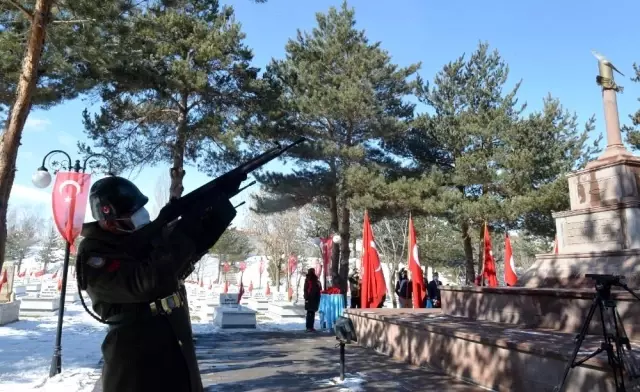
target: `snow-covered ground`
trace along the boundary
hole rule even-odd
[[[64,325],[62,337],[62,363],[63,373],[51,379],[48,379],[49,370],[54,346],[57,316],[44,318],[23,320],[0,327],[0,392],[12,392],[33,391],[62,392],[91,391],[99,376],[98,363],[101,357],[100,344],[106,333],[106,327],[89,316],[80,305],[66,305]]]
[[[101,358],[100,346],[107,330],[105,326],[94,319],[86,313],[80,304],[70,304],[66,306],[62,339],[62,373],[50,379],[48,377],[55,339],[57,316],[23,320],[0,327],[0,392],[22,392],[31,391],[54,392],[91,392],[100,375],[99,362]],[[272,330],[304,330],[304,321],[284,323],[260,318],[256,330],[235,330],[229,333]],[[193,327],[195,334],[215,332],[219,329],[213,324],[197,323],[194,321]]]

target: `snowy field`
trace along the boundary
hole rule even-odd
[[[108,328],[92,318],[84,310],[80,304],[70,304],[66,307],[62,343],[62,373],[50,379],[48,377],[55,339],[57,316],[43,318],[22,320],[0,328],[0,392],[18,392],[31,391],[54,392],[91,392],[100,375],[99,363],[101,358],[100,346]],[[299,322],[279,323],[275,321],[258,320],[257,330],[303,330],[304,320]],[[194,322],[193,329],[196,334],[219,331],[213,324],[200,324]],[[235,330],[227,333],[247,332],[256,330]]]

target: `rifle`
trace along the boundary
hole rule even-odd
[[[170,200],[168,204],[162,208],[156,219],[133,233],[127,239],[127,245],[129,249],[134,249],[144,252],[155,243],[162,241],[164,230],[181,230],[196,242],[196,256],[187,264],[188,269],[180,274],[184,278],[193,271],[193,265],[215,244],[231,223],[236,215],[236,207],[228,200],[256,182],[255,181],[240,189],[241,183],[247,179],[248,175],[283,154],[290,149],[306,141],[306,138],[301,138],[283,147],[279,143],[273,148],[229,171],[180,198]]]

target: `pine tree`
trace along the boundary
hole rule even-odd
[[[465,254],[467,284],[474,280],[473,228],[479,229],[486,220],[490,223],[492,230],[523,229],[536,233],[550,235],[554,230],[551,212],[568,209],[568,190],[565,175],[573,169],[581,167],[596,153],[599,140],[592,147],[587,147],[588,132],[593,129],[593,117],[581,131],[575,114],[568,113],[556,99],[546,98],[542,111],[523,116],[525,105],[518,105],[516,96],[520,81],[510,90],[504,92],[508,74],[508,67],[497,51],[490,52],[487,44],[482,43],[468,59],[463,56],[444,66],[431,83],[425,83],[417,97],[430,108],[429,112],[419,115],[408,132],[388,144],[393,152],[410,161],[411,165],[398,168],[399,173],[409,176],[386,187],[388,176],[351,169],[350,180],[370,187],[358,204],[392,207],[443,218],[459,228]]]
[[[64,248],[64,242],[55,227],[51,226],[44,235],[42,241],[42,246],[36,258],[38,262],[43,264],[43,269],[46,273],[48,265],[64,261],[60,251]]]
[[[627,125],[623,127],[623,131],[627,133],[627,142],[636,150],[640,150],[640,127],[640,108],[634,114],[630,115],[631,123],[633,125]],[[635,76],[630,79],[635,82],[640,82],[640,65],[635,63],[634,62],[633,69],[634,67]],[[640,99],[637,100],[640,101]]]
[[[154,0],[136,17],[130,29],[119,38],[126,47],[130,48],[129,55],[116,60],[109,70],[109,82],[104,85],[100,95],[103,108],[93,117],[86,109],[83,115],[87,136],[112,158],[119,170],[138,168],[163,162],[169,163],[171,180],[170,193],[172,198],[180,197],[184,189],[182,183],[186,164],[200,165],[213,173],[239,160],[238,146],[243,130],[242,124],[258,98],[260,89],[257,80],[258,69],[251,67],[252,53],[243,42],[245,37],[231,7],[220,7],[217,0],[178,0],[169,2]],[[92,151],[89,146],[83,144],[82,149],[87,153]]]
[[[219,268],[218,270],[220,275],[223,263],[227,261],[240,261],[245,259],[252,250],[252,249],[249,237],[243,232],[233,227],[229,227],[222,235],[215,245],[210,249],[209,253],[216,256],[218,258]]]
[[[109,32],[117,29],[131,7],[130,0],[108,0],[97,2],[82,0],[0,0],[0,76],[0,116],[6,117],[6,124],[0,136],[0,268],[4,260],[6,236],[6,208],[15,176],[15,165],[24,125],[32,108],[47,108],[77,96],[91,89],[99,79],[101,64],[111,57],[109,53],[120,48],[109,41]]]
[[[413,92],[415,84],[407,80],[417,71],[419,64],[401,68],[391,62],[391,57],[378,42],[370,43],[364,32],[355,28],[355,13],[345,2],[340,9],[332,8],[326,14],[316,13],[317,26],[309,33],[299,31],[296,38],[286,43],[286,59],[271,62],[265,75],[279,95],[277,108],[271,107],[265,124],[255,132],[264,140],[294,140],[302,135],[311,141],[286,156],[295,164],[292,174],[266,173],[255,176],[270,196],[257,198],[256,210],[261,213],[268,213],[305,205],[310,203],[324,207],[330,217],[330,232],[340,234],[343,240],[341,246],[335,245],[332,254],[332,281],[346,293],[348,269],[350,231],[350,211],[348,203],[353,190],[345,180],[346,170],[353,165],[388,165],[389,159],[383,148],[383,141],[403,129],[413,114],[414,105],[404,101],[405,97]]]

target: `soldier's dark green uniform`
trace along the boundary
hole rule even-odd
[[[179,288],[178,271],[182,270],[185,263],[192,259],[194,248],[192,241],[176,232],[166,232],[148,255],[132,257],[122,246],[124,237],[137,228],[144,213],[148,223],[148,212],[138,213],[149,200],[130,181],[119,177],[108,177],[95,183],[90,192],[90,201],[94,218],[99,221],[85,224],[81,234],[84,238],[79,247],[77,261],[80,282],[91,298],[94,311],[111,324],[102,346],[104,362],[102,379],[104,392],[153,392],[169,391],[199,392],[203,390],[196,359],[189,319]]]

